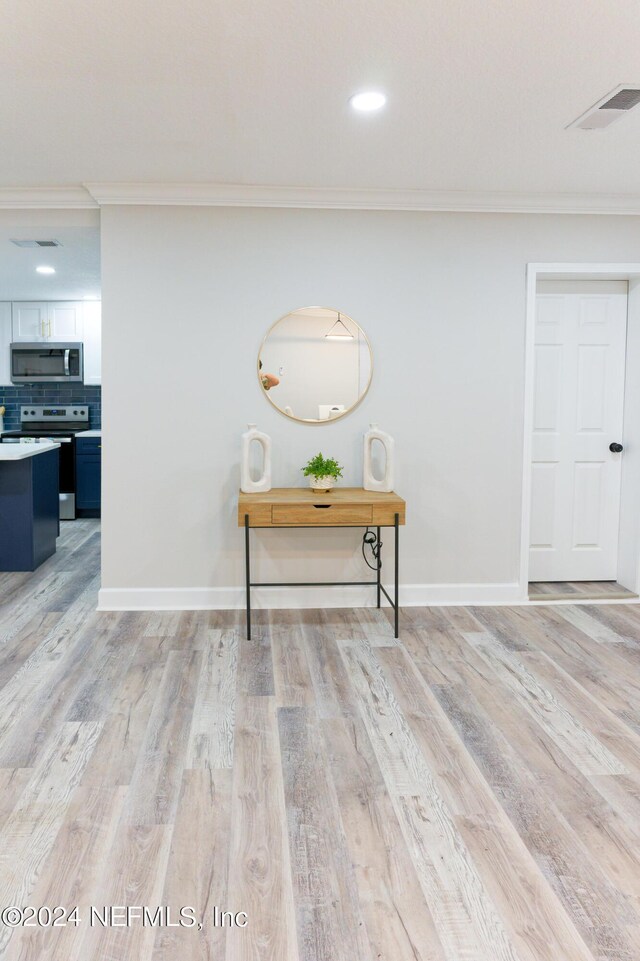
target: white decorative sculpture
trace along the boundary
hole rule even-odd
[[[364,489],[370,491],[389,492],[393,490],[394,480],[394,440],[389,434],[378,429],[377,424],[370,424],[370,429],[364,436],[363,483]],[[385,465],[384,476],[380,479],[376,478],[372,469],[372,448],[374,440],[380,441],[385,451]]]
[[[260,493],[269,491],[271,487],[271,438],[266,434],[258,431],[255,424],[249,424],[247,432],[242,434],[241,484],[241,490],[245,493]],[[261,476],[256,480],[252,480],[250,466],[250,447],[253,442],[257,442],[262,447],[263,461]]]

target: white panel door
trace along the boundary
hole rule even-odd
[[[538,285],[536,322],[533,448],[529,581],[616,580],[617,564],[622,454],[610,451],[610,443],[622,443],[627,305],[627,282],[587,281],[549,281]]]

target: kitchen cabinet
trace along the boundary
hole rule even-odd
[[[88,437],[76,436],[76,516],[81,517],[100,517],[101,497],[101,437],[97,436]]]
[[[44,302],[14,302],[12,306],[12,325],[13,331],[12,338],[14,342],[36,342],[46,339],[46,333],[48,326],[48,304]]]
[[[11,316],[11,302],[0,302],[0,387],[5,386],[11,386],[10,369]]]
[[[73,341],[83,341],[83,324],[84,302],[54,302],[47,305],[48,323],[47,340],[52,341],[64,342]]]
[[[101,384],[101,303],[89,301],[84,303],[83,326],[84,364],[84,385],[92,386]]]
[[[13,342],[67,342],[83,341],[83,324],[84,302],[13,302]]]
[[[84,383],[88,386],[99,386],[101,382],[101,303],[97,301],[23,302],[0,302],[0,386],[10,385],[9,356],[9,343],[14,342],[82,342],[84,346]]]
[[[39,446],[2,443],[0,453],[0,530],[3,535],[0,539],[0,571],[33,571],[56,551],[56,539],[59,533],[59,448],[50,444]]]

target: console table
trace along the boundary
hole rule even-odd
[[[398,576],[399,526],[405,524],[406,502],[393,492],[387,493],[367,491],[361,488],[337,488],[328,493],[319,494],[305,488],[276,488],[266,493],[250,494],[240,492],[238,504],[238,526],[245,529],[246,606],[247,638],[251,639],[251,587],[260,587],[374,586],[377,593],[377,608],[381,607],[381,595],[385,596],[394,610],[396,639],[399,627]],[[375,581],[325,582],[252,582],[251,577],[250,552],[250,528],[324,528],[328,527],[376,527],[378,549]],[[393,600],[381,582],[380,531],[381,527],[393,527],[395,532],[394,596]]]

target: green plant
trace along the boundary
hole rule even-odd
[[[323,457],[322,453],[318,453],[315,457],[311,458],[307,464],[302,470],[305,476],[313,476],[317,478],[327,476],[331,476],[335,478],[341,477],[343,469],[336,460],[331,458],[327,459]]]

